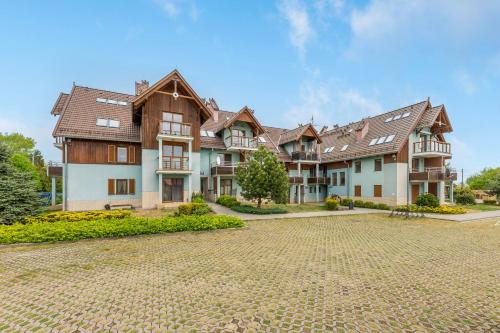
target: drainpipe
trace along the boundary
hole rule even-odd
[[[65,138],[63,143],[64,149],[64,158],[63,179],[63,211],[67,211],[67,178],[68,173],[67,146],[70,141],[70,140]]]
[[[345,162],[343,163],[347,165],[347,175],[346,179],[347,187],[347,196],[349,199],[350,195],[350,183],[351,183],[350,179],[351,175],[350,172],[349,163],[347,161],[343,161]]]

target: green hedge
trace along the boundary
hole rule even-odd
[[[98,238],[119,237],[144,234],[165,233],[184,231],[194,231],[233,228],[241,227],[245,225],[239,218],[230,216],[218,215],[212,215],[196,216],[187,216],[156,218],[129,217],[120,219],[103,219],[87,221],[70,222],[66,221],[50,222],[45,222],[26,224],[0,225],[0,244],[49,242],[84,239],[91,238]]]
[[[366,208],[375,209],[386,210],[390,210],[390,208],[387,204],[381,203],[376,203],[368,201],[356,200],[354,201],[354,205],[355,207]]]
[[[483,200],[483,203],[487,205],[496,205],[497,203],[498,202],[494,199],[487,199]]]
[[[279,207],[259,208],[253,206],[247,205],[236,205],[231,207],[232,210],[242,213],[253,214],[259,214],[263,215],[268,214],[283,214],[288,212],[284,209]]]
[[[335,199],[331,198],[327,198],[325,201],[325,203],[327,210],[338,210],[339,208],[339,202]]]
[[[216,203],[229,208],[240,205],[240,202],[234,197],[227,195],[223,195],[217,198]]]
[[[404,205],[402,206],[398,206],[395,210],[397,211],[404,212],[408,211],[413,212],[430,213],[443,214],[464,214],[467,212],[464,208],[460,207],[438,206],[440,207],[423,207],[414,205],[410,205],[408,206]]]
[[[349,202],[350,203],[354,201],[350,198],[345,198],[341,200],[341,205],[344,206],[349,206]]]
[[[20,223],[27,223],[54,222],[63,221],[72,222],[87,221],[91,220],[106,219],[116,219],[125,218],[130,216],[132,212],[129,210],[112,210],[108,211],[104,210],[93,210],[95,211],[75,212],[53,212],[24,218]]]
[[[209,204],[203,203],[194,202],[192,203],[188,203],[179,205],[177,213],[177,215],[204,215],[209,213],[213,211],[212,210],[208,205]]]

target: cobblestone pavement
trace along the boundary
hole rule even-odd
[[[323,331],[360,332],[499,332],[500,226],[495,226],[496,220],[465,224],[433,220],[405,220],[378,215],[358,215],[289,220],[251,221],[246,229],[193,233],[184,233],[66,243],[0,247],[0,332],[114,332],[219,331],[318,332]]]

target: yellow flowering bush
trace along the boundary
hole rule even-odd
[[[464,214],[467,212],[464,208],[460,207],[445,206],[433,207],[421,207],[414,205],[410,205],[409,207],[409,211],[412,212],[434,213],[439,214]],[[396,208],[397,211],[404,212],[408,211],[407,206],[403,205]]]
[[[112,210],[108,211],[102,210],[93,210],[95,211],[75,212],[55,212],[29,217],[24,218],[23,223],[28,224],[46,222],[54,222],[65,221],[69,222],[88,221],[94,220],[113,219],[120,219],[125,218],[130,216],[132,212],[129,210]]]

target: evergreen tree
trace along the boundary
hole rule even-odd
[[[286,203],[288,194],[288,176],[283,163],[278,160],[277,156],[270,151],[264,146],[260,146],[258,150],[251,155],[247,162],[239,166],[236,171],[236,179],[238,183],[242,188],[242,196],[248,200],[257,200],[257,207],[261,207],[262,199],[270,199],[277,203]]]
[[[37,193],[37,184],[30,173],[19,171],[12,165],[11,152],[5,144],[0,143],[0,224],[11,224],[22,219],[23,217],[33,215],[39,212],[40,204],[40,199]]]

